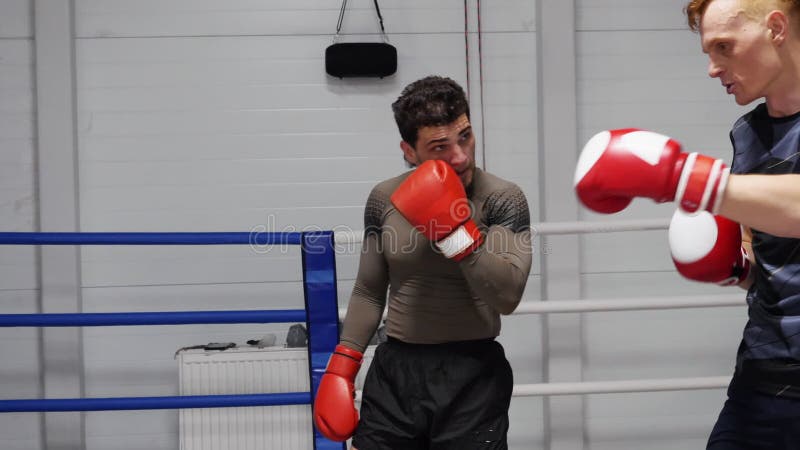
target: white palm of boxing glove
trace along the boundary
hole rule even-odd
[[[702,282],[710,282],[725,286],[735,285],[745,280],[750,272],[750,263],[742,246],[741,229],[739,224],[726,218],[703,211],[695,214],[688,214],[679,209],[674,212],[668,232],[671,255],[676,268],[680,274],[689,279]]]

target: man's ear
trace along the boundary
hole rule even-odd
[[[786,38],[788,31],[789,20],[783,11],[779,10],[774,10],[768,14],[765,21],[769,34],[771,40],[780,45]]]
[[[419,163],[417,154],[415,148],[404,140],[400,142],[401,149],[403,152],[404,158],[410,165],[415,166]]]

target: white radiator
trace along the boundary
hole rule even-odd
[[[208,395],[306,392],[310,390],[306,348],[288,349],[279,346],[261,349],[232,349],[221,351],[186,350],[178,353],[180,395]],[[179,415],[180,450],[263,450],[268,449],[313,450],[311,409],[310,405],[182,409]],[[356,388],[360,390],[375,348],[370,346],[365,353],[364,363],[356,380]]]

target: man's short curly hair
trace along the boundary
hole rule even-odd
[[[738,0],[740,5],[750,17],[756,18],[760,15],[766,14],[769,10],[780,9],[794,17],[794,23],[800,22],[800,0]],[[684,8],[690,30],[699,31],[702,18],[707,8],[715,0],[690,0]]]
[[[412,83],[405,87],[400,96],[392,105],[393,113],[402,139],[414,147],[418,137],[418,131],[421,127],[446,125],[453,122],[460,116],[466,114],[469,119],[469,105],[464,90],[458,83],[449,78],[438,76],[428,76]]]

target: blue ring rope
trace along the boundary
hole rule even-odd
[[[306,310],[235,310],[233,311],[199,311],[177,312],[135,312],[113,313],[71,313],[49,314],[0,314],[0,327],[57,327],[82,326],[172,325],[191,324],[276,323],[306,322]]]
[[[158,233],[136,232],[127,233],[41,232],[0,232],[0,245],[221,245],[236,244],[259,245],[302,245],[304,284],[307,305],[311,310],[251,311],[201,311],[179,312],[42,314],[0,315],[0,326],[95,326],[118,325],[163,325],[213,323],[267,323],[305,321],[310,329],[321,328],[310,333],[309,340],[312,392],[317,389],[319,366],[330,352],[334,341],[332,332],[338,329],[337,317],[331,311],[337,311],[336,292],[335,259],[332,253],[333,232],[289,233],[259,232],[206,232]],[[302,405],[312,403],[313,392],[297,393],[194,396],[160,397],[144,397],[0,400],[0,412],[46,412],[203,408],[251,406]],[[343,444],[332,443],[323,438],[315,431],[315,449],[343,449]],[[311,337],[318,334],[316,343]],[[325,300],[333,305],[324,306]]]
[[[23,232],[0,232],[0,245],[224,245],[237,244],[260,245],[300,245],[302,233],[298,232],[170,232]]]
[[[311,392],[294,392],[288,393],[230,395],[145,397],[94,398],[48,399],[0,400],[0,412],[46,412],[91,411],[128,410],[199,408],[234,407],[297,405],[306,405],[311,403]]]

